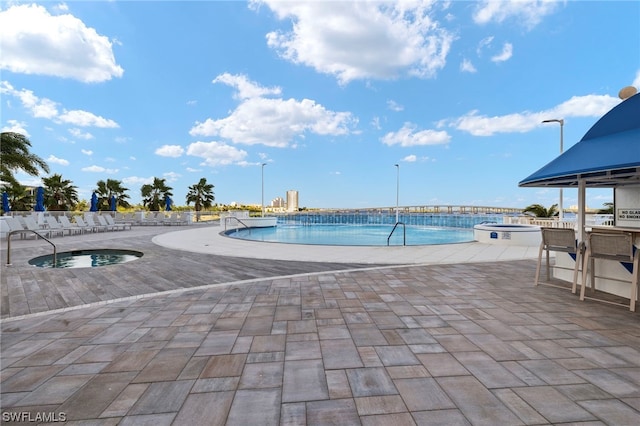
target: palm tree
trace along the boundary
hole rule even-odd
[[[186,196],[186,202],[188,206],[193,201],[197,213],[196,217],[196,221],[200,221],[200,212],[204,206],[204,208],[211,208],[215,199],[213,191],[214,185],[207,183],[206,178],[201,178],[198,183],[188,187],[189,191]]]
[[[164,179],[154,177],[153,183],[142,185],[141,190],[141,194],[143,198],[143,205],[152,211],[161,211],[161,205],[167,196],[173,196],[172,191],[173,188],[167,186]]]
[[[13,211],[28,211],[32,209],[33,205],[33,197],[30,191],[24,186],[18,183],[12,183],[11,185],[3,185],[2,192],[7,192],[9,199],[9,203]]]
[[[104,179],[97,182],[97,188],[95,191],[98,197],[98,202],[99,210],[110,210],[110,205],[112,196],[116,196],[116,204],[128,209],[130,205],[127,200],[130,197],[125,193],[130,189],[123,187],[123,186],[121,181],[113,179],[107,179],[105,183]]]
[[[614,203],[612,202],[606,202],[604,203],[603,204],[603,208],[598,211],[598,214],[613,214],[614,212]]]
[[[557,209],[558,204],[554,204],[547,209],[543,205],[539,204],[533,204],[526,207],[523,211],[525,213],[529,212],[534,214],[536,217],[545,218],[550,218],[558,214]]]
[[[0,155],[1,159],[0,166],[0,180],[9,183],[18,183],[12,173],[21,170],[30,175],[35,176],[39,175],[39,168],[49,174],[49,168],[46,162],[38,156],[30,152],[31,144],[29,140],[24,135],[13,132],[2,132],[0,135]]]
[[[48,210],[68,211],[78,201],[77,186],[72,185],[72,181],[63,179],[61,174],[55,174],[49,177],[42,178],[43,185],[45,190],[45,205]]]

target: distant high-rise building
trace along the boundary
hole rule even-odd
[[[287,211],[291,212],[296,211],[298,211],[299,207],[298,191],[296,190],[288,190],[286,194],[287,200]]]
[[[271,201],[271,207],[278,208],[284,208],[285,206],[285,200],[281,197],[277,197]]]

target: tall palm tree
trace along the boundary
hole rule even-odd
[[[2,132],[0,135],[0,180],[9,183],[18,183],[13,174],[20,169],[31,176],[39,176],[39,168],[45,172],[49,174],[49,168],[45,160],[30,152],[31,144],[27,137],[21,134],[13,132]]]
[[[12,183],[12,184],[3,186],[2,191],[7,193],[9,197],[9,202],[12,211],[30,211],[33,206],[33,197],[28,189],[24,186],[17,183]]]
[[[117,204],[127,209],[130,205],[127,200],[130,196],[126,193],[129,189],[124,187],[121,181],[113,179],[108,179],[105,181],[100,179],[97,183],[97,187],[95,191],[98,197],[98,204],[99,210],[110,210],[111,197],[115,195]]]
[[[78,201],[77,186],[72,185],[72,181],[63,179],[61,174],[55,174],[49,177],[42,178],[43,185],[45,190],[45,207],[49,210],[69,211]]]
[[[529,212],[534,214],[536,217],[545,218],[550,218],[558,214],[557,208],[558,204],[554,204],[547,209],[543,205],[539,204],[533,204],[526,207],[523,211],[525,213]]]
[[[213,190],[214,186],[213,184],[208,184],[205,178],[201,178],[198,183],[188,187],[189,191],[186,196],[186,201],[187,205],[193,202],[195,206],[196,213],[196,221],[200,221],[200,212],[204,206],[204,208],[211,208],[215,199]]]
[[[169,197],[173,196],[172,189],[174,188],[168,187],[165,183],[166,179],[154,177],[153,183],[142,185],[141,190],[141,194],[143,198],[143,205],[152,211],[161,211],[161,206],[167,196]]]

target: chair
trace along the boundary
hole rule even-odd
[[[26,231],[26,227],[22,225],[18,219],[10,216],[6,216],[2,221],[7,224],[8,230],[7,234],[11,232],[16,232],[12,235],[19,234],[22,239],[32,234],[36,239],[38,236]]]
[[[58,220],[64,229],[69,231],[69,234],[80,234],[84,233],[87,229],[83,228],[76,224],[72,224],[69,219],[65,216],[63,215],[58,218]]]
[[[50,238],[52,235],[59,234],[64,235],[64,231],[60,230],[54,230],[49,228],[47,229],[41,228],[36,222],[34,218],[29,216],[26,216],[22,218],[26,226],[26,228],[37,233],[40,236],[45,235]]]
[[[640,258],[640,251],[634,247],[634,238],[632,233],[600,233],[594,232],[589,235],[587,248],[585,258],[585,266],[583,272],[583,283],[580,295],[580,300],[589,299],[621,306],[627,306],[624,304],[592,297],[585,297],[585,292],[587,281],[590,275],[591,288],[591,292],[595,293],[595,277],[606,278],[613,281],[628,282],[628,281],[610,277],[596,276],[594,259],[600,259],[609,260],[622,263],[625,267],[630,266],[631,278],[630,282],[631,284],[629,309],[634,312],[638,290],[638,278]]]
[[[66,230],[67,232],[68,230],[68,234],[71,235],[71,230],[67,229],[64,228],[58,221],[55,217],[51,216],[46,216],[45,218],[45,222],[49,230],[53,233],[58,233],[62,236],[64,236]]]
[[[101,215],[97,215],[96,217],[99,226],[105,227],[105,229],[110,231],[123,230],[124,228],[119,225],[114,224],[112,225],[107,223],[105,217]]]
[[[99,232],[100,231],[105,231],[107,230],[107,226],[99,224],[96,224],[93,218],[93,214],[85,214],[84,220],[86,221],[86,224],[94,230]]]
[[[116,222],[113,217],[107,214],[104,217],[106,224],[114,227],[118,227],[122,229],[122,230],[126,230],[128,226],[130,230],[132,225],[130,222]]]
[[[549,251],[569,253],[575,260],[575,264],[574,268],[570,268],[559,266],[554,267],[568,270],[573,269],[573,278],[571,291],[575,295],[577,288],[577,278],[581,260],[585,260],[581,256],[581,251],[576,239],[574,230],[563,228],[545,228],[541,228],[542,240],[540,247],[535,277],[535,286],[541,284],[555,287],[566,288],[562,286],[550,283],[550,266]],[[542,257],[543,251],[546,251],[546,262],[547,282],[543,283],[539,281],[542,262]]]
[[[85,223],[82,217],[78,215],[74,217],[74,218],[76,225],[83,230],[84,233],[98,231],[95,228]]]

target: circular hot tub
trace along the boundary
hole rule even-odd
[[[47,268],[84,268],[118,264],[129,262],[138,259],[143,256],[142,252],[131,250],[107,249],[100,249],[98,250],[78,250],[58,253],[54,262],[54,255],[47,255],[41,256],[31,259],[28,263],[33,266]]]
[[[539,226],[532,225],[510,224],[480,224],[474,226],[474,239],[479,242],[490,244],[512,245],[525,246],[539,246],[541,242],[541,234]]]

